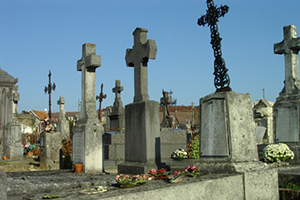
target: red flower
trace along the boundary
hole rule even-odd
[[[167,170],[163,168],[158,170],[157,169],[157,174],[162,174]]]

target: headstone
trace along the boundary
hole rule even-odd
[[[126,132],[125,137],[125,163],[118,165],[118,173],[139,174],[147,173],[151,169],[156,167],[157,149],[159,146],[160,133],[159,128],[159,103],[155,101],[150,101],[148,93],[147,66],[149,59],[155,59],[157,50],[156,44],[154,40],[147,40],[147,29],[140,28],[136,28],[133,33],[134,37],[134,45],[132,49],[127,49],[126,54],[126,64],[130,67],[134,67],[134,77],[135,91],[134,102],[125,106],[125,128]]]
[[[253,110],[256,127],[265,127],[265,133],[263,136],[264,140],[261,142],[266,143],[274,143],[273,121],[273,107],[274,103],[265,99],[261,99],[254,105]]]
[[[85,43],[82,47],[82,57],[77,63],[77,70],[82,72],[81,111],[80,109],[79,119],[73,129],[73,151],[72,153],[73,163],[83,163],[83,172],[90,173],[103,172],[103,153],[102,136],[104,132],[104,128],[100,123],[97,116],[95,94],[95,73],[96,69],[101,65],[101,58],[99,55],[95,55],[96,51],[96,45],[91,43]]]
[[[169,110],[169,105],[173,105],[176,104],[176,100],[172,101],[172,96],[168,94],[170,93],[168,92],[167,92],[163,90],[163,96],[160,101],[160,105],[164,106],[163,107],[163,117],[162,124],[161,126],[165,128],[175,128],[176,124],[175,122],[175,118],[174,117],[170,115]],[[169,92],[171,93],[173,92]]]
[[[276,142],[299,142],[299,132],[300,134],[299,125],[300,127],[299,120],[300,103],[299,101],[300,95],[299,64],[298,53],[300,49],[300,37],[297,37],[297,27],[293,25],[289,25],[284,27],[284,39],[281,43],[274,44],[274,54],[284,54],[285,64],[285,76],[284,87],[276,101],[273,108],[274,116],[274,126],[275,138]]]
[[[23,151],[21,137],[21,126],[18,121],[17,116],[17,105],[20,98],[18,91],[18,86],[15,84],[19,81],[13,77],[6,72],[0,68],[0,136],[1,134],[0,143],[0,152],[3,152],[9,159],[19,157],[23,155]],[[4,155],[0,155],[1,157]]]
[[[123,90],[123,86],[120,85],[120,80],[116,80],[115,82],[115,86],[112,90],[115,94],[115,100],[113,105],[112,112],[109,113],[109,118],[110,124],[109,126],[111,131],[117,131],[124,130],[125,128],[125,110],[122,104],[121,97],[121,93]]]
[[[59,170],[60,168],[60,151],[62,148],[62,134],[59,132],[45,132],[40,134],[40,143],[41,141],[40,153],[39,158],[40,156],[40,167],[44,169],[53,170]]]
[[[263,142],[263,139],[266,132],[266,128],[263,126],[256,126],[255,129],[256,140],[257,144],[259,144]]]
[[[220,92],[209,95],[200,99],[200,120],[201,124],[200,139],[200,157],[205,158],[209,158],[230,161],[232,162],[257,161],[258,157],[256,143],[256,138],[254,130],[255,128],[253,118],[250,94],[242,94],[229,91],[231,92]]]
[[[60,96],[59,100],[57,101],[57,105],[58,104],[60,108],[59,119],[59,123],[58,127],[59,127],[58,131],[61,132],[63,139],[66,139],[70,137],[70,132],[69,123],[67,119],[66,120],[65,105],[65,101],[64,97]]]

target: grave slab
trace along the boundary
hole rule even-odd
[[[235,162],[254,161],[258,160],[254,128],[255,130],[250,94],[242,94],[230,91],[231,92],[222,92],[214,93],[200,99],[200,118],[201,122],[200,127],[201,127],[200,136],[200,157],[207,158],[228,160]]]

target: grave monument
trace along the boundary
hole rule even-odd
[[[16,84],[18,80],[10,75],[5,71],[0,68],[0,91],[1,89],[0,98],[0,148],[1,156],[6,155],[9,159],[19,157],[23,155],[23,150],[21,138],[21,126],[18,121],[17,116],[17,107],[20,96],[18,92],[18,87]]]
[[[159,103],[155,101],[150,101],[148,93],[148,81],[147,68],[148,60],[156,58],[157,49],[155,40],[147,40],[147,34],[148,30],[143,28],[136,28],[133,33],[134,39],[134,45],[132,49],[126,49],[126,63],[128,67],[134,67],[134,83],[135,89],[134,102],[125,106],[125,128],[126,132],[125,137],[125,163],[119,164],[118,167],[118,173],[139,174],[147,173],[151,169],[156,167],[156,162],[159,144],[160,135],[159,124]]]
[[[125,129],[125,110],[122,104],[121,97],[121,93],[123,90],[123,86],[120,85],[120,81],[119,79],[115,81],[115,86],[112,90],[115,94],[115,99],[112,110],[109,114],[109,118],[110,126],[109,126],[111,131],[120,131]]]
[[[66,117],[65,108],[65,101],[64,97],[60,96],[59,101],[58,99],[57,103],[59,106],[60,111],[59,116],[59,125],[58,123],[59,130],[57,131],[61,132],[63,140],[64,139],[66,139],[70,137],[70,132],[69,123]]]
[[[255,128],[250,94],[244,94],[233,92],[229,86],[230,82],[225,65],[225,61],[222,57],[221,44],[221,40],[217,24],[219,18],[224,16],[228,12],[229,7],[225,5],[218,8],[214,4],[213,0],[206,1],[208,7],[207,14],[198,19],[198,25],[203,26],[207,24],[210,28],[211,32],[211,42],[215,57],[214,66],[215,83],[216,92],[208,95],[200,99],[200,160],[203,163],[199,166],[201,171],[205,171],[213,173],[227,172],[242,173],[245,179],[243,184],[245,191],[245,199],[261,199],[260,192],[267,191],[274,191],[267,196],[264,196],[265,199],[278,199],[278,181],[276,177],[278,171],[274,170],[268,170],[262,163],[258,162],[258,157],[256,141],[254,129]],[[267,185],[271,178],[272,183]]]
[[[300,102],[299,103],[300,95],[299,64],[298,53],[300,49],[300,37],[297,37],[297,27],[293,25],[289,25],[284,27],[284,38],[282,42],[274,44],[274,54],[284,54],[285,66],[285,76],[284,87],[277,98],[273,108],[274,116],[274,124],[275,140],[276,142],[295,143],[299,143],[299,132],[300,134],[299,126],[300,126],[299,122]]]
[[[79,115],[79,119],[73,129],[73,147],[72,156],[74,164],[79,163],[83,163],[83,171],[86,173],[90,173],[103,172],[103,158],[102,151],[103,153],[102,137],[104,130],[103,126],[101,125],[97,116],[95,94],[95,73],[96,69],[101,65],[101,57],[98,55],[96,55],[96,45],[92,43],[85,43],[82,47],[82,57],[77,63],[77,70],[82,72],[82,77],[81,100],[81,109]]]

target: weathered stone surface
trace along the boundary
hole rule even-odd
[[[59,169],[60,165],[60,151],[62,147],[62,134],[59,132],[46,132],[41,134],[40,138],[41,142],[40,153],[40,167],[42,168],[51,170],[55,170]]]
[[[125,139],[125,162],[144,163],[140,165],[145,169],[140,173],[145,173],[152,168],[155,164],[155,160],[157,152],[158,145],[155,139],[160,137],[159,122],[159,106],[158,102],[152,101],[144,101],[142,102],[138,102],[126,105],[125,110],[126,125],[125,130],[126,130]],[[126,172],[129,168],[124,165],[120,164],[118,168],[119,173],[123,173],[122,170],[126,168]],[[134,167],[132,167],[132,173],[136,173]]]
[[[254,114],[254,118],[256,126],[262,126],[266,128],[266,132],[263,137],[263,142],[266,143],[274,143],[274,135],[273,126],[274,128],[273,119],[273,108],[274,102],[269,101],[265,99],[261,99],[253,108]]]
[[[78,121],[73,129],[74,133],[75,141],[73,144],[73,163],[83,163],[83,171],[87,173],[99,173],[103,171],[103,151],[102,136],[104,132],[104,128],[100,123],[98,119],[96,110],[95,91],[95,69],[101,65],[101,57],[96,55],[96,45],[91,43],[85,43],[82,47],[82,57],[77,63],[77,70],[82,72],[82,81],[81,108]]]
[[[218,92],[207,96],[200,99],[200,118],[201,122],[200,141],[200,156],[209,158],[230,160],[234,162],[257,161],[258,157],[254,129],[255,129],[250,94],[243,94],[232,92]]]
[[[60,111],[59,116],[59,118],[58,131],[61,132],[63,139],[66,139],[70,137],[70,132],[69,123],[67,119],[66,120],[65,105],[65,101],[64,97],[60,96],[59,101],[58,99],[57,103],[59,106]]]
[[[135,91],[134,102],[146,101],[149,100],[148,89],[148,81],[147,64],[149,59],[155,59],[156,57],[157,48],[155,40],[147,40],[147,34],[148,30],[143,28],[136,28],[134,32],[133,31],[134,39],[134,45],[132,49],[127,49],[126,52],[126,58],[125,56],[127,66],[130,67],[134,67],[134,77]]]
[[[7,189],[8,185],[7,181],[7,177],[6,173],[4,173],[1,169],[0,171],[0,200],[7,200]]]
[[[299,63],[298,52],[300,49],[300,37],[297,37],[297,27],[293,25],[289,25],[284,27],[284,39],[282,42],[274,44],[274,53],[277,54],[284,54],[285,56],[284,61],[285,59],[285,86],[282,92],[282,94],[295,94],[299,93],[300,86],[299,73]]]

